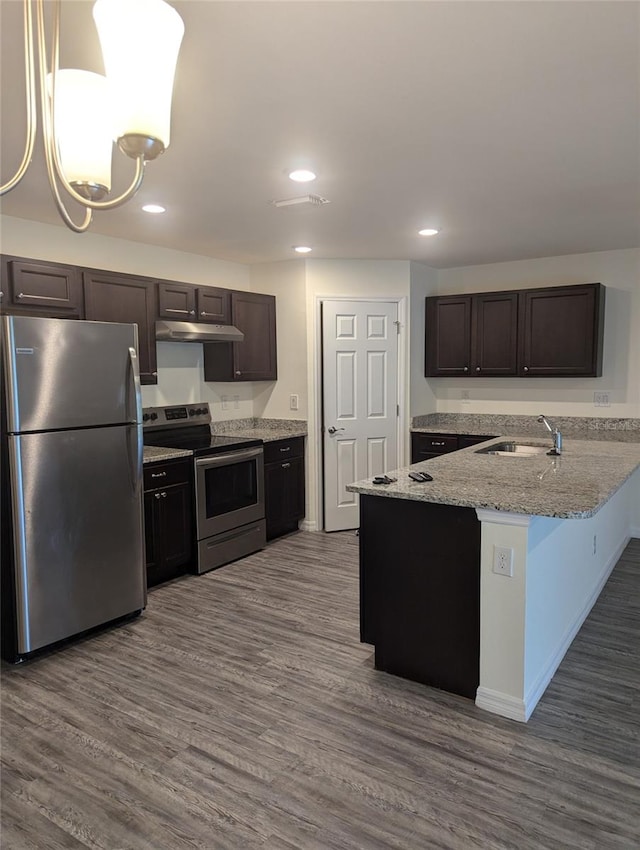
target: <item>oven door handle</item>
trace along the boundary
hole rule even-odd
[[[240,461],[244,461],[259,457],[263,455],[263,447],[258,447],[254,449],[245,449],[233,452],[224,452],[217,455],[201,458],[197,458],[195,462],[197,469],[203,469],[226,465]]]

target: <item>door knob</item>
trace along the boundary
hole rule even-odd
[[[331,425],[328,429],[328,433],[331,435],[335,434],[338,431],[343,431],[346,429],[342,427],[341,428],[337,428]]]

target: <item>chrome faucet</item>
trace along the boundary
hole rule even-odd
[[[553,439],[553,448],[546,454],[557,456],[561,455],[562,451],[562,435],[559,429],[552,423],[550,423],[544,415],[539,415],[537,421],[544,424],[552,435]]]

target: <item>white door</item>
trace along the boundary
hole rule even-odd
[[[357,494],[347,492],[346,484],[397,468],[398,421],[398,304],[393,302],[345,301],[326,300],[322,305],[323,381],[324,514],[326,531],[353,529],[359,527],[359,510]]]

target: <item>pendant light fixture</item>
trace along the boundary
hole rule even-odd
[[[33,154],[37,123],[37,88],[40,95],[40,110],[48,179],[57,209],[66,225],[75,232],[85,232],[91,223],[93,210],[112,209],[123,204],[133,196],[142,183],[146,162],[154,159],[169,147],[171,102],[176,63],[185,25],[178,14],[165,0],[97,0],[92,11],[102,49],[106,76],[80,70],[59,69],[60,0],[54,0],[51,56],[46,55],[44,0],[24,0],[25,71],[27,114],[27,130],[23,159],[14,176],[0,188],[0,196],[16,187],[26,173]],[[110,198],[112,149],[114,140],[120,150],[136,162],[135,174],[129,187],[118,197]],[[60,194],[60,186],[72,198],[86,208],[82,223],[73,221]]]

